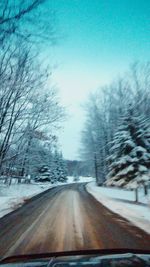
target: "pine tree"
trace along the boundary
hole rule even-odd
[[[139,184],[143,184],[150,179],[149,177],[150,157],[150,147],[149,128],[149,124],[141,115],[140,117],[133,114],[133,110],[131,108],[125,117],[122,119],[117,131],[114,136],[114,138],[111,144],[111,155],[108,159],[109,163],[109,172],[108,176],[107,185],[125,186],[127,184],[131,186],[138,187]]]
[[[62,153],[60,153],[57,151],[56,150],[54,157],[54,168],[52,172],[52,179],[55,181],[62,182],[66,182],[67,180],[67,166],[64,159],[63,158]]]
[[[50,166],[44,165],[39,169],[39,177],[35,180],[42,182],[50,182],[51,180],[51,171],[49,167]]]

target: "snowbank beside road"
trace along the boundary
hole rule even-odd
[[[84,183],[85,182],[86,183],[95,181],[95,178],[91,177],[87,177],[79,176],[77,181],[73,180],[76,178],[72,176],[68,176],[68,180],[67,183]]]
[[[109,187],[97,187],[95,183],[91,184],[92,188],[94,186],[95,190],[97,188],[99,192],[108,197],[113,198],[120,200],[135,201],[135,193],[133,189],[133,191],[121,188]],[[150,196],[148,197],[144,195],[144,191],[142,187],[140,190],[139,188],[138,194],[139,202],[145,204],[149,204],[150,200]]]
[[[30,184],[11,184],[9,187],[3,184],[0,184],[0,218],[19,207],[24,204],[25,200],[34,196],[50,188],[58,186],[72,183],[76,183],[89,182],[93,181],[93,178],[89,177],[84,177],[80,176],[78,181],[74,181],[74,177],[70,176],[69,175],[67,183],[63,183],[57,182],[54,184],[49,183],[33,182]]]
[[[15,209],[22,205],[27,198],[30,198],[50,188],[55,187],[49,183],[41,184],[43,183],[40,183],[34,184],[30,183],[32,184],[13,184],[10,186],[5,186],[1,184],[0,187],[0,217],[2,217]]]
[[[85,182],[86,183],[91,182],[95,182],[95,178],[91,177],[87,177],[79,176],[79,182]]]
[[[142,205],[126,203],[119,201],[119,199],[126,200],[134,200],[132,196],[135,192],[120,189],[112,188],[100,187],[96,186],[95,182],[91,182],[93,183],[89,183],[86,187],[88,192],[92,195],[101,203],[107,207],[107,208],[125,218],[132,223],[150,234],[150,207],[148,206],[142,206]],[[143,201],[145,204],[148,200],[143,197]],[[142,192],[141,195],[142,197]]]

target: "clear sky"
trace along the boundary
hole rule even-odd
[[[84,112],[82,106],[86,100],[89,92],[103,85],[108,84],[120,74],[127,70],[130,64],[137,60],[145,61],[150,59],[150,0],[53,0],[48,2],[56,12],[57,19],[60,32],[64,37],[60,41],[58,45],[52,48],[52,61],[56,63],[58,67],[53,71],[53,81],[59,88],[62,101],[67,107],[69,117],[60,135],[60,142],[62,146],[62,150],[65,158],[72,159],[77,159],[80,146],[81,132],[84,126]]]

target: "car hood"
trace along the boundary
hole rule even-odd
[[[91,266],[96,267],[106,267],[124,266],[124,267],[128,266],[132,267],[133,266],[150,266],[150,250],[146,250],[124,249],[105,249],[101,250],[90,250],[61,252],[47,253],[43,254],[21,255],[4,258],[0,261],[0,267],[39,267],[46,267],[50,266],[57,267],[87,267]]]

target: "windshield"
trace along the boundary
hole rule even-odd
[[[38,0],[21,1],[5,0],[0,2],[0,259],[10,256],[60,252],[112,249],[131,249],[143,251],[150,249],[150,60],[150,40],[149,27],[150,1],[144,0]]]

